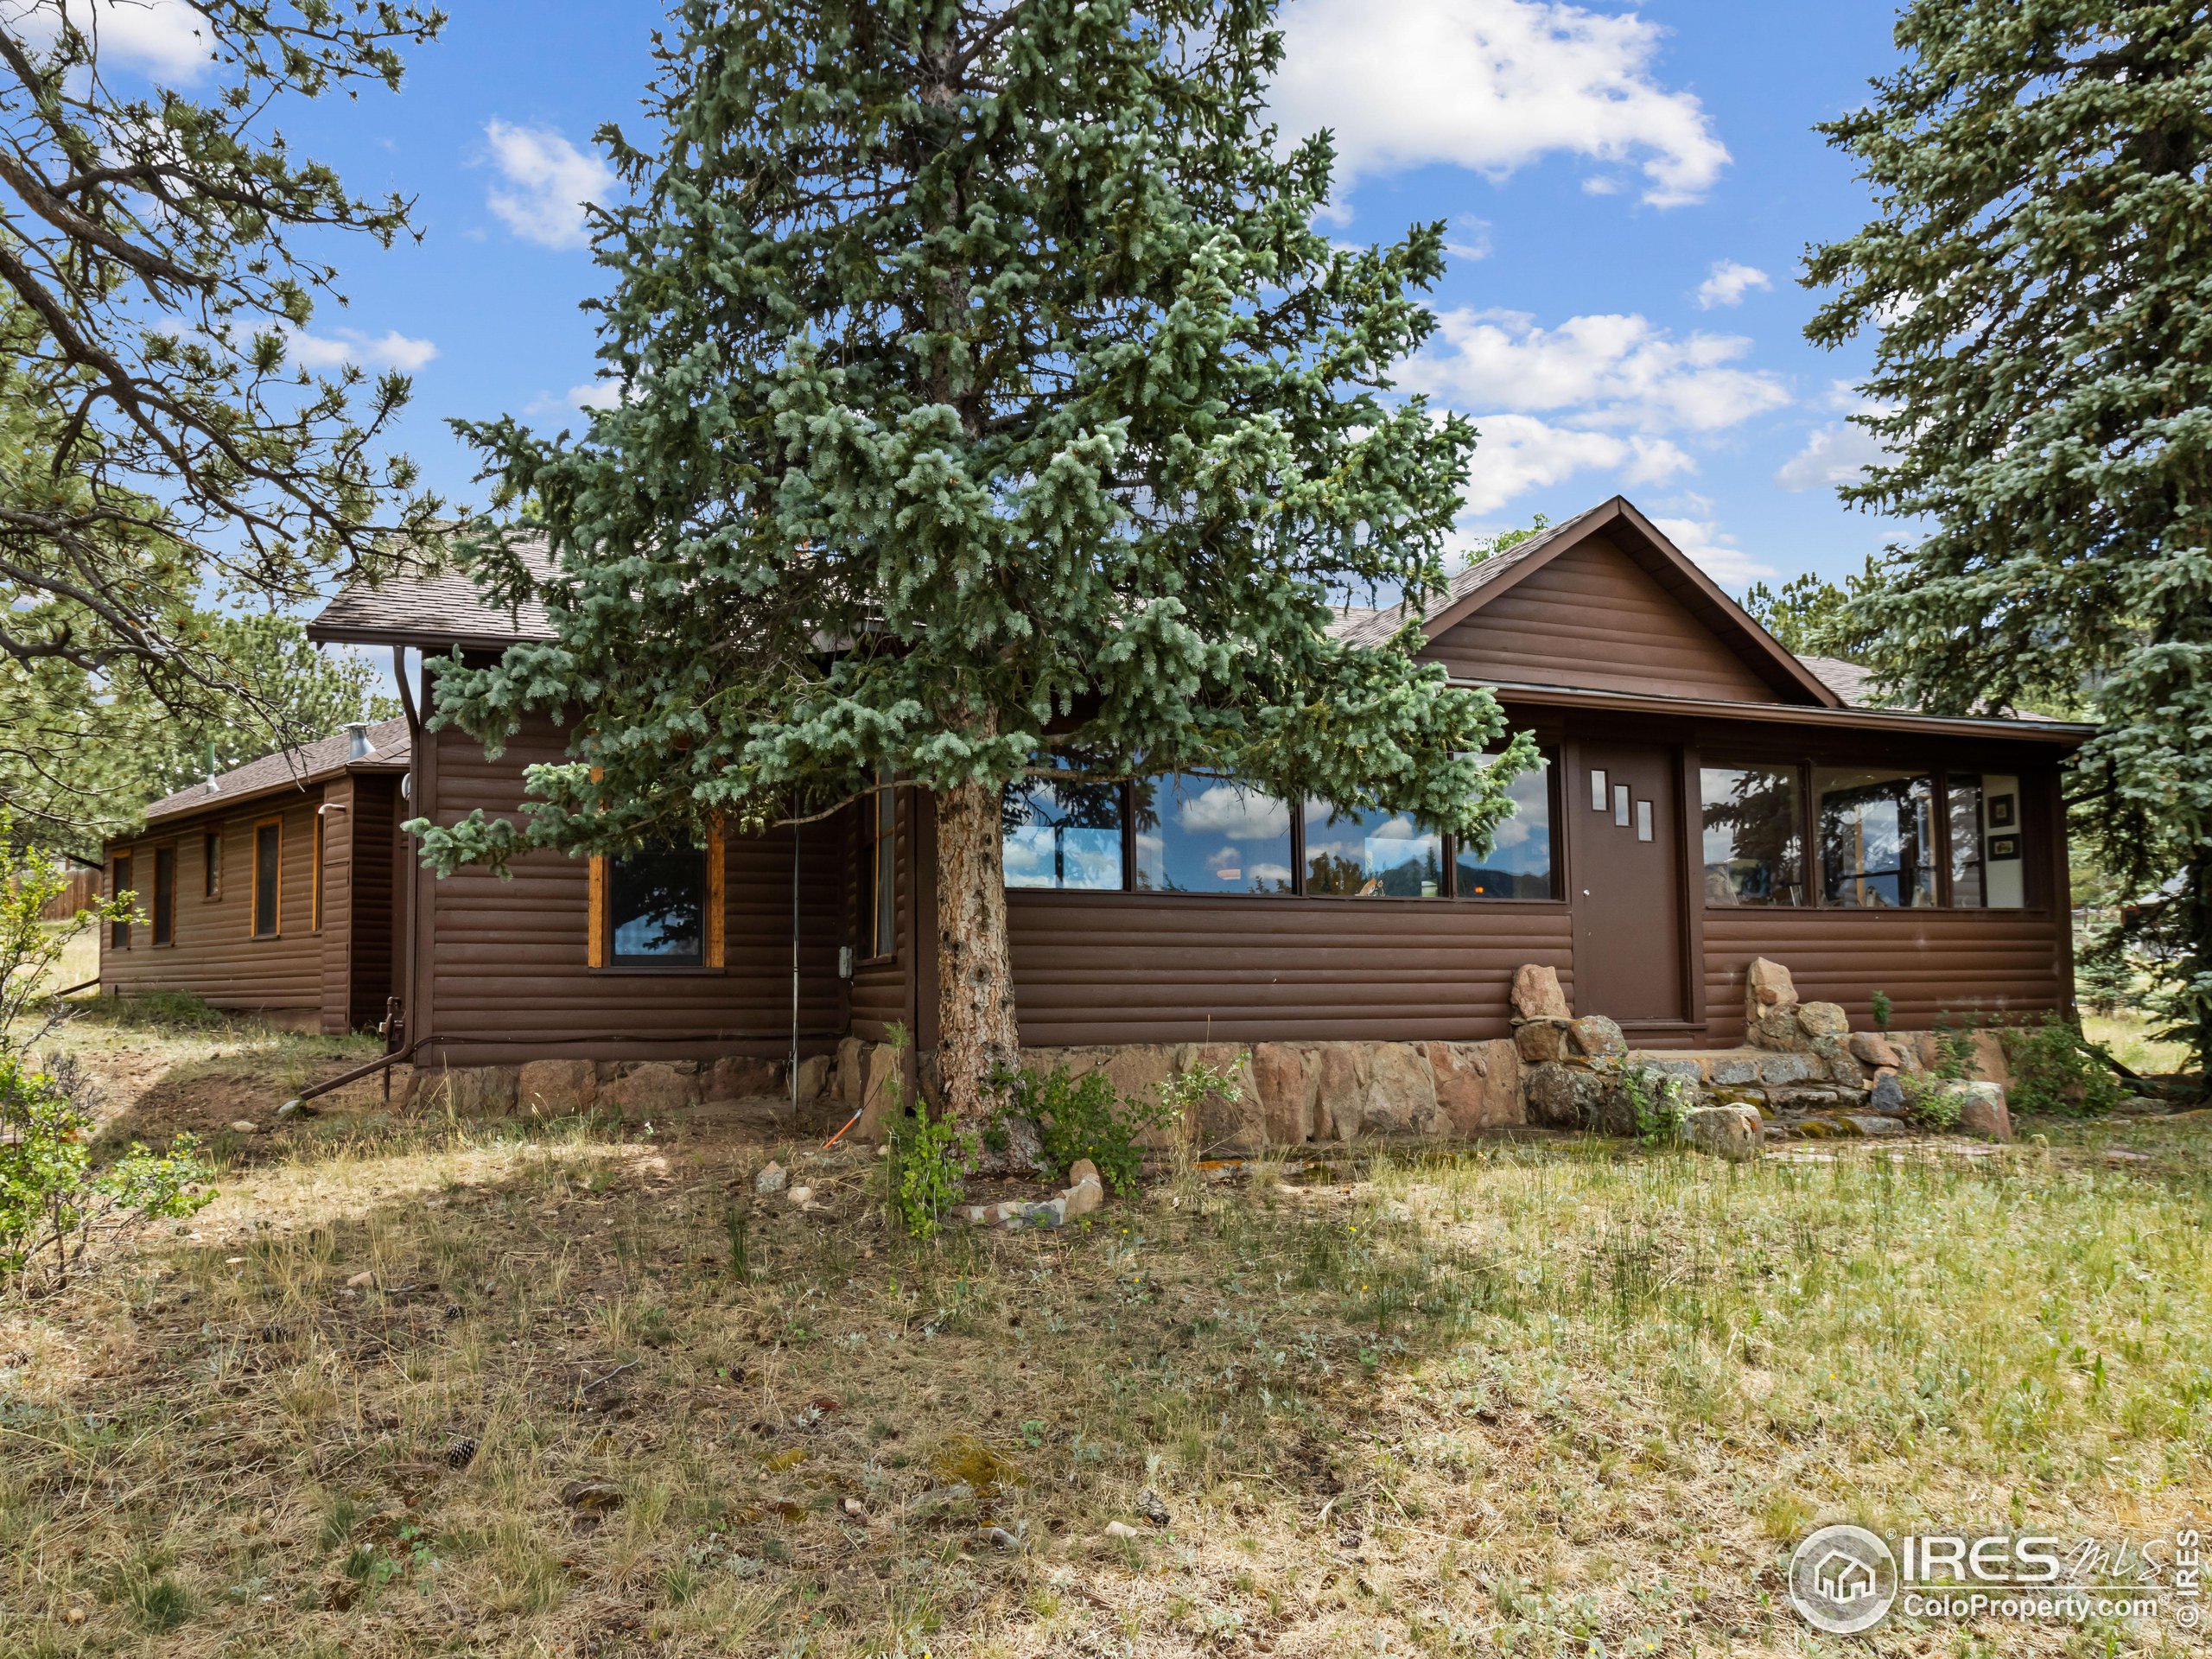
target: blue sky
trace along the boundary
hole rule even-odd
[[[1806,243],[1847,232],[1866,217],[1866,193],[1811,126],[1855,105],[1893,59],[1886,6],[1669,0],[1635,9],[1516,0],[1293,0],[1278,109],[1287,127],[1332,126],[1346,162],[1336,233],[1353,241],[1388,238],[1417,218],[1451,220],[1456,254],[1433,301],[1446,327],[1406,378],[1481,425],[1463,529],[1469,537],[1628,493],[1732,591],[1760,575],[1854,570],[1892,531],[1835,501],[1833,483],[1866,451],[1843,419],[1866,353],[1816,351],[1801,335],[1817,301],[1795,281]],[[413,55],[405,89],[287,113],[287,134],[363,190],[395,189],[418,199],[423,244],[381,254],[365,244],[342,250],[351,308],[319,313],[304,351],[413,371],[416,394],[402,435],[435,487],[466,501],[481,498],[444,417],[515,412],[543,424],[571,423],[594,379],[593,332],[577,302],[599,290],[575,201],[607,187],[590,134],[604,120],[635,121],[658,9],[611,0],[474,0],[461,6],[442,41]],[[152,63],[175,47],[159,0],[132,47]]]

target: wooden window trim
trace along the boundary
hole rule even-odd
[[[277,939],[283,938],[283,820],[280,815],[255,819],[251,830],[250,884],[246,907],[247,935],[250,940]],[[261,851],[261,830],[273,825],[276,830],[276,847],[274,868],[272,929],[265,934],[258,930],[258,896],[260,889]]]
[[[861,863],[864,879],[861,884],[860,927],[861,947],[856,957],[855,967],[879,967],[895,963],[898,958],[898,934],[896,888],[898,810],[895,785],[880,776],[863,798]],[[893,885],[893,913],[888,950],[877,950],[876,923],[880,914],[882,827],[887,807],[889,814]]]
[[[727,970],[726,839],[719,817],[709,827],[702,848],[703,930],[702,961],[700,964],[680,963],[660,966],[647,963],[614,962],[609,917],[611,899],[610,862],[607,855],[590,855],[588,874],[587,967],[591,971],[606,974],[672,976],[719,974]]]

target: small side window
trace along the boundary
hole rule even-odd
[[[151,917],[151,942],[157,946],[174,944],[176,875],[176,847],[173,844],[156,849],[154,856],[154,888]]]
[[[132,875],[132,857],[128,855],[119,855],[113,859],[111,893],[112,898],[134,897]],[[115,950],[129,950],[131,944],[131,925],[127,917],[111,923],[110,946]]]
[[[221,837],[219,832],[210,830],[202,835],[202,891],[204,899],[212,900],[220,898],[221,882]]]
[[[282,821],[272,817],[257,823],[254,830],[251,901],[251,933],[254,938],[272,938],[280,935]]]

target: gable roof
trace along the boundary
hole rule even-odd
[[[1815,655],[1800,655],[1799,660],[1835,692],[1845,706],[1862,708],[1898,707],[1880,696],[1873,671],[1847,659]]]
[[[155,802],[145,810],[144,817],[149,825],[157,820],[219,809],[287,789],[297,789],[347,773],[404,772],[410,762],[411,747],[407,721],[399,719],[369,724],[366,734],[372,747],[370,753],[359,760],[351,759],[351,734],[343,732],[259,758],[217,776],[212,783],[199,783]]]
[[[1778,701],[1830,709],[1842,707],[1847,699],[1770,635],[1630,503],[1618,495],[1459,572],[1440,596],[1417,615],[1408,605],[1344,613],[1333,632],[1355,645],[1378,645],[1413,620],[1431,640],[1533,575],[1558,556],[1599,531],[1611,531],[1620,548],[1777,691]]]
[[[400,574],[373,586],[360,582],[346,587],[308,626],[308,637],[318,642],[417,645],[428,649],[501,649],[520,642],[552,640],[556,634],[541,606],[531,601],[512,611],[486,600],[467,574],[451,571],[435,575]],[[534,579],[550,575],[554,564],[543,537],[516,538],[512,543]]]

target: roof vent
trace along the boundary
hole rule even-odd
[[[348,760],[357,761],[362,760],[375,752],[375,747],[368,737],[368,722],[347,722],[344,728],[349,735]]]

